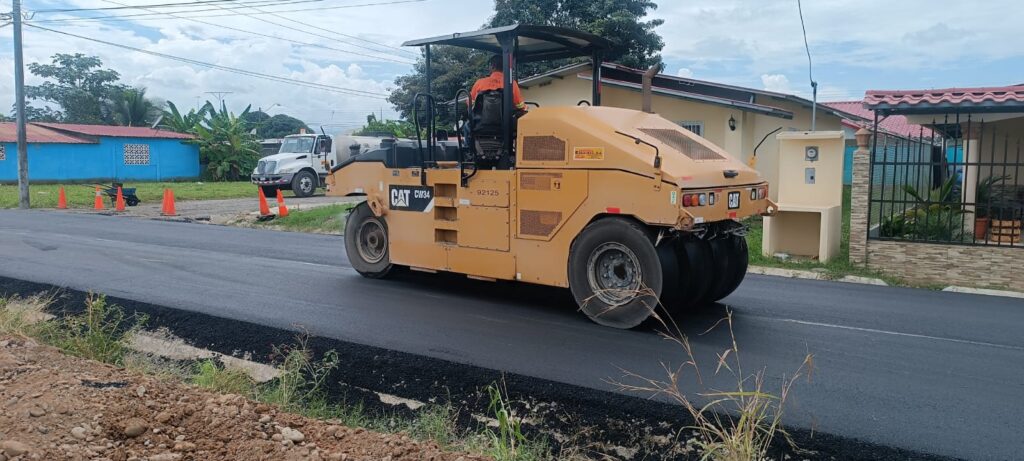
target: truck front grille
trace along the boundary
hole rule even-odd
[[[259,161],[257,165],[257,174],[270,174],[274,172],[276,168],[276,161]]]

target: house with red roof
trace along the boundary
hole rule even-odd
[[[96,125],[45,123],[28,123],[26,127],[29,173],[30,180],[59,182],[68,181],[155,181],[197,178],[200,173],[198,145],[192,143],[193,135],[144,127],[131,127]],[[0,123],[0,183],[17,183],[17,140],[15,122]]]

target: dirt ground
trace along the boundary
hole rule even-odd
[[[201,222],[209,222],[215,224],[224,224],[236,221],[250,214],[254,216],[258,214],[258,199],[254,196],[253,198],[233,199],[180,201],[176,202],[177,217],[172,219]],[[303,198],[291,197],[290,192],[285,194],[285,203],[290,211],[305,210],[338,203],[344,203],[352,200],[341,197],[330,197],[319,195]],[[161,218],[162,204],[159,202],[145,202],[133,207],[127,207],[125,212],[115,214],[119,216],[134,217]],[[94,211],[90,209],[78,209],[67,211],[77,213],[93,213],[114,214],[112,207],[108,205],[104,211]],[[268,202],[271,212],[277,214],[277,205],[274,198],[269,198]]]
[[[67,356],[54,349],[23,338],[0,337],[0,461],[44,460],[151,461],[274,460],[342,460],[397,461],[404,460],[473,461],[485,458],[444,452],[436,444],[417,442],[404,435],[373,433],[360,428],[349,428],[278,411],[272,406],[251,401],[236,395],[222,395],[181,384],[132,373],[99,363]]]

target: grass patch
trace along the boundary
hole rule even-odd
[[[256,198],[256,186],[248,182],[126,182],[123,187],[136,189],[136,193],[143,203],[161,203],[164,188],[173,188],[176,200],[205,200],[239,198]],[[58,199],[60,184],[31,184],[30,189],[30,199],[32,208],[56,208]],[[94,205],[95,189],[91,184],[64,184],[69,208],[90,208]],[[18,204],[18,185],[0,184],[0,208],[16,208]],[[109,207],[109,200],[104,200]]]
[[[44,323],[49,317],[44,311],[51,299],[41,294],[30,298],[13,297],[9,298],[0,298],[0,335],[7,335],[23,337],[35,337],[41,334],[46,325]]]
[[[243,371],[225,368],[213,360],[207,359],[196,364],[191,377],[189,381],[196,386],[212,390],[219,393],[243,395],[250,398],[254,396],[256,383],[250,376]]]
[[[305,210],[291,211],[287,217],[274,219],[265,223],[257,223],[257,226],[295,232],[342,234],[345,216],[355,204],[345,204],[336,204]]]
[[[66,316],[48,323],[50,327],[42,330],[41,339],[71,355],[114,365],[123,366],[125,356],[129,351],[131,336],[141,329],[146,320],[144,315],[127,315],[121,307],[107,304],[105,297],[101,295],[90,295],[86,301],[86,310],[82,314]]]
[[[694,422],[688,429],[695,433],[695,445],[700,459],[711,461],[759,461],[773,459],[769,453],[775,443],[782,441],[801,454],[781,424],[790,392],[798,379],[805,378],[810,382],[814,369],[814,355],[807,353],[797,369],[790,374],[770,375],[764,367],[749,373],[742,368],[741,353],[734,333],[732,311],[727,311],[726,317],[707,330],[704,335],[724,323],[728,329],[730,343],[717,356],[713,376],[726,375],[736,383],[734,388],[711,387],[707,370],[702,368],[686,335],[671,321],[655,315],[662,328],[662,336],[676,344],[683,353],[683,363],[676,367],[665,366],[666,377],[652,378],[624,370],[624,381],[613,381],[619,390],[650,396],[663,395],[678,403]],[[692,380],[698,391],[690,392],[684,390]],[[694,403],[698,399],[704,400],[703,404]],[[768,388],[777,384],[777,391]]]

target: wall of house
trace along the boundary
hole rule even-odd
[[[189,179],[198,177],[200,173],[198,146],[171,139],[129,138],[104,138],[97,144],[62,144],[30,143],[28,147],[29,169],[30,180],[40,181],[135,180],[147,181],[157,180]],[[16,144],[4,143],[5,159],[0,161],[0,182],[17,182],[17,167]],[[143,144],[149,146],[149,165],[130,165],[125,163],[124,152],[125,144]]]
[[[985,131],[980,140],[980,163],[1010,163],[1016,165],[982,166],[978,179],[982,180],[989,176],[1001,176],[1006,175],[1010,177],[1004,184],[1014,184],[1024,186],[1024,116],[1015,118],[985,123]]]

